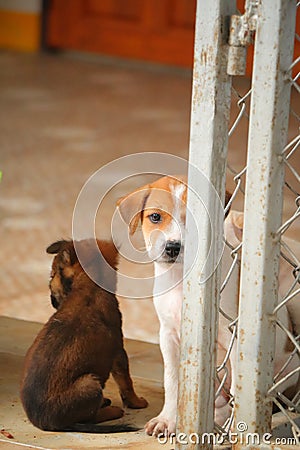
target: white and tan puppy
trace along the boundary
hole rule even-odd
[[[165,400],[162,411],[145,425],[146,432],[151,435],[157,435],[161,433],[169,434],[175,432],[177,401],[181,312],[183,294],[182,289],[184,240],[187,189],[186,178],[181,176],[174,177],[164,177],[150,184],[144,186],[119,200],[118,205],[121,216],[128,225],[131,234],[135,233],[140,221],[148,255],[154,262],[154,283],[153,298],[155,307],[160,323],[160,346],[164,362],[164,378]],[[235,360],[236,350],[235,343],[228,363],[229,375],[226,380],[225,389],[216,401],[215,416],[216,422],[222,425],[230,413],[228,402],[229,397],[226,393],[234,394],[235,376]],[[221,295],[221,308],[229,317],[236,318],[238,314],[239,278],[238,267],[236,267]],[[224,227],[225,240],[235,247],[240,244],[242,237],[243,214],[231,210],[226,219]],[[228,328],[229,320],[220,314],[218,337],[218,361],[221,361],[230,344],[232,334]],[[284,333],[279,330],[276,337],[277,343],[275,367],[275,372],[283,365],[292,350]],[[222,263],[222,277],[225,277],[232,263],[229,247],[225,247]],[[291,327],[286,307],[279,310],[280,318],[287,327]],[[288,365],[288,372],[296,366],[297,362]],[[295,376],[288,384],[296,383]],[[229,200],[228,194],[225,201]]]

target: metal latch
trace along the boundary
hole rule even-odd
[[[259,1],[255,0],[247,0],[245,4],[245,13],[242,15],[232,15],[230,19],[229,50],[228,56],[227,73],[230,75],[244,75],[246,71],[246,64],[247,48],[253,41],[253,36],[256,29],[257,21],[257,12]]]

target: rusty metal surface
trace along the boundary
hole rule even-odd
[[[184,296],[182,314],[180,374],[177,422],[177,433],[196,433],[200,435],[212,431],[214,426],[214,376],[216,360],[216,352],[215,343],[216,339],[220,281],[218,266],[218,257],[222,243],[223,207],[214,198],[210,187],[204,183],[198,171],[189,166],[189,190],[188,194],[185,251],[185,258],[194,253],[195,243],[199,246],[193,267],[184,279],[183,286]],[[229,117],[231,80],[227,73],[227,44],[229,27],[228,16],[234,12],[234,1],[224,2],[217,0],[208,3],[198,2],[196,25],[190,142],[189,162],[205,175],[220,197],[224,199],[225,189],[225,168],[227,153],[227,133]],[[182,444],[178,442],[175,449],[188,448],[210,448],[211,444]],[[211,223],[214,224],[215,237],[211,237]],[[193,230],[193,219],[197,224],[198,230]],[[209,263],[205,264],[208,257]]]
[[[296,9],[295,3],[284,1],[265,1],[259,10],[258,24],[255,47],[255,58],[252,87],[252,100],[249,132],[244,224],[239,320],[235,401],[235,414],[236,422],[246,422],[249,432],[256,432],[261,435],[271,430],[272,399],[267,395],[273,379],[275,351],[275,325],[272,313],[277,303],[280,244],[275,235],[282,221],[282,200],[284,181],[284,163],[279,157],[287,141],[290,92],[291,86],[285,82],[285,74],[292,62]],[[270,36],[270,30],[275,23],[277,27]]]

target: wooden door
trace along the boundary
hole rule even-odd
[[[72,49],[145,60],[191,67],[193,58],[193,46],[196,0],[59,0],[51,0],[49,10],[46,41],[49,46],[67,49]]]
[[[47,21],[46,45],[52,47],[100,53],[104,54],[177,65],[187,67],[192,67],[193,59],[193,49],[196,0],[47,0],[49,4],[49,10]],[[249,47],[247,61],[247,75],[251,77],[253,57],[253,46]],[[237,8],[243,14],[245,0],[237,0]],[[295,46],[295,59],[300,53],[300,43],[296,39]],[[298,8],[297,21],[297,33],[300,34],[300,8]],[[299,69],[299,63],[294,70],[294,75]]]

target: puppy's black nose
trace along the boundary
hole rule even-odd
[[[166,254],[171,258],[174,258],[178,256],[181,248],[181,242],[179,241],[167,241],[165,249]]]

